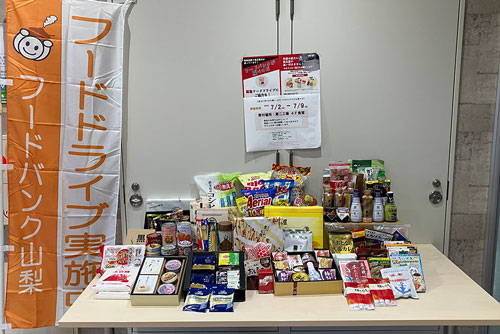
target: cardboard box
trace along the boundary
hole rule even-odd
[[[179,256],[166,256],[164,257],[146,257],[145,260],[149,258],[163,258],[162,270],[159,275],[141,275],[144,265],[147,261],[143,261],[138,275],[131,291],[130,300],[132,306],[179,306],[182,295],[187,263],[187,258]],[[182,262],[181,268],[178,274],[178,280],[176,284],[176,289],[174,294],[170,295],[162,295],[154,293],[136,293],[136,286],[141,276],[157,276],[156,284],[153,291],[156,292],[158,288],[162,283],[160,278],[163,273],[166,272],[165,264],[167,261],[176,259]]]
[[[184,294],[187,295],[189,288],[191,284],[191,272],[208,273],[217,273],[219,253],[238,253],[239,255],[240,286],[240,289],[235,289],[234,298],[234,302],[244,302],[246,299],[246,280],[244,262],[244,252],[215,252],[197,251],[189,254],[186,265],[186,272],[184,282]],[[215,270],[192,270],[193,259],[193,255],[198,254],[216,254],[216,266]]]
[[[343,291],[343,282],[340,273],[334,262],[333,267],[334,268],[337,280],[331,281],[318,281],[296,282],[280,282],[276,280],[276,269],[273,262],[272,266],[273,270],[274,290],[274,296],[304,295],[327,294],[341,294]],[[289,255],[298,254],[302,255],[309,252],[287,252]]]
[[[146,245],[146,236],[151,233],[153,233],[156,231],[153,229],[130,229],[127,231],[126,242],[123,244],[138,245]]]
[[[301,207],[271,206],[265,206],[264,211],[264,216],[269,217],[282,217],[286,220],[283,226],[283,230],[290,229],[303,229],[306,227],[313,233],[313,249],[320,249],[325,247],[323,237],[324,233],[323,228],[323,207],[319,206]]]

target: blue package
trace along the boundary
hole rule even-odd
[[[186,297],[184,306],[182,311],[205,313],[208,308],[208,305],[211,293],[211,290],[208,289],[190,288],[187,296]]]
[[[215,253],[203,254],[199,254],[193,253],[193,258],[192,269],[195,270],[215,270],[216,261],[216,257]]]
[[[280,179],[274,180],[263,180],[261,181],[265,189],[275,188],[276,190],[272,203],[274,205],[283,205],[287,206],[291,205],[291,198],[292,188],[294,184],[294,180]]]
[[[276,192],[276,188],[268,188],[270,189],[248,190],[242,190],[242,194],[248,199],[247,203],[246,216],[249,217],[255,217],[264,216],[264,207],[271,205]]]
[[[401,234],[397,229],[393,234],[393,240],[396,241],[405,241],[405,242],[409,240],[403,236],[405,235]]]
[[[219,287],[212,288],[210,299],[210,312],[233,312],[234,298],[234,289],[223,288]]]
[[[215,276],[214,274],[198,273],[192,273],[191,278],[191,283],[202,284],[213,284],[215,280]]]

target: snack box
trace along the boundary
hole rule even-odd
[[[335,269],[336,280],[330,281],[316,281],[294,282],[279,282],[276,278],[276,270],[274,261],[272,261],[273,276],[274,284],[274,295],[278,296],[301,295],[330,294],[341,294],[343,291],[343,283],[339,270],[334,261],[332,269]],[[292,255],[300,254],[301,258],[303,254],[312,252],[287,252],[287,254]]]
[[[179,256],[150,256],[145,258],[142,264],[137,277],[133,285],[130,296],[131,306],[176,306],[180,304],[181,296],[182,295],[187,263],[187,257]],[[166,263],[171,260],[178,260],[182,263],[180,269],[177,273],[177,280],[174,293],[169,295],[165,294],[157,294],[158,288],[161,284],[162,286],[161,277],[167,270],[165,266]],[[145,281],[151,282],[151,286],[139,292],[138,285]],[[149,261],[156,261],[155,264],[161,261],[161,268],[159,271],[155,268],[148,267]]]
[[[234,298],[234,302],[244,302],[246,299],[246,281],[244,263],[244,252],[240,251],[226,252],[216,252],[198,251],[194,251],[188,255],[186,266],[186,270],[184,282],[184,295],[187,295],[189,288],[191,284],[191,275],[193,272],[202,273],[216,273],[219,266],[218,261],[219,257],[219,253],[239,253],[239,265],[238,265],[240,273],[240,289],[235,289]],[[207,269],[199,270],[193,270],[193,256],[197,254],[216,254],[216,263],[215,270],[205,270]]]
[[[307,227],[313,234],[313,249],[320,249],[327,246],[324,244],[323,207],[321,206],[293,207],[281,206],[264,206],[264,216],[269,217],[283,217],[286,223],[283,226],[283,230],[292,229],[303,229]]]

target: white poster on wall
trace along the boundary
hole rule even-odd
[[[242,65],[242,73],[245,125],[246,152],[282,149],[296,149],[317,148],[321,146],[320,78],[319,56],[314,53],[282,55],[243,58]]]

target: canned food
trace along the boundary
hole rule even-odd
[[[149,234],[148,233],[146,237],[147,239],[146,245],[153,244],[160,244],[162,243],[161,239],[161,235],[155,232]]]
[[[191,225],[193,225],[189,222],[184,221],[182,222],[178,222],[177,225],[177,240],[180,244],[181,241],[188,241],[192,242],[191,233],[192,229]]]
[[[177,253],[177,249],[176,245],[172,244],[166,244],[161,247],[161,255],[163,256],[167,256],[176,255]]]
[[[193,244],[191,241],[183,240],[185,241],[179,241],[179,255],[182,256],[187,256],[192,252],[192,248]]]
[[[173,221],[169,222],[166,222],[161,225],[162,245],[168,244],[174,244],[174,246],[177,242],[176,237],[176,223]]]

